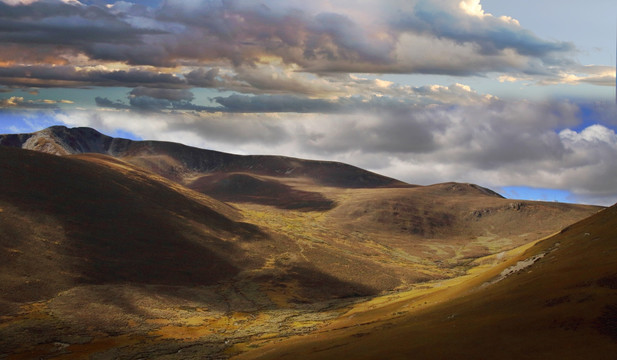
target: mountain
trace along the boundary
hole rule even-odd
[[[20,134],[0,135],[0,145],[22,148],[59,155],[94,153],[104,154],[119,158],[148,169],[163,176],[188,184],[199,174],[208,174],[243,172],[264,176],[291,177],[305,177],[320,185],[351,188],[390,186],[407,186],[402,182],[345,164],[325,161],[312,161],[279,156],[242,156],[191,147],[176,143],[157,141],[134,141],[106,136],[91,128],[69,128],[62,126],[53,126],[43,130],[29,134]]]
[[[86,128],[53,127],[33,134],[0,135],[0,314],[0,358],[5,354],[21,358],[125,358],[140,357],[195,358],[224,357],[241,345],[314,332],[340,318],[353,306],[383,301],[412,289],[423,289],[447,281],[457,281],[477,270],[479,261],[492,255],[496,264],[505,264],[517,249],[600,211],[601,207],[505,199],[490,190],[471,184],[448,183],[425,186],[410,185],[344,164],[270,156],[239,156],[163,142],[115,139]]]

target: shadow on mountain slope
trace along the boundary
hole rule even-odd
[[[213,197],[221,201],[232,202],[243,202],[274,206],[283,209],[294,209],[304,211],[326,211],[332,209],[335,205],[334,201],[327,198],[320,193],[300,190],[273,180],[264,180],[248,174],[231,173],[233,174],[218,174],[203,176],[189,184],[188,187],[195,190]]]
[[[31,262],[28,267],[36,272],[27,275],[34,281],[39,277],[44,284],[50,277],[69,278],[64,280],[65,286],[70,282],[97,284],[115,282],[173,285],[208,285],[234,277],[244,265],[251,264],[250,257],[238,248],[236,242],[260,240],[265,236],[256,226],[232,220],[211,209],[172,190],[163,184],[136,172],[127,177],[105,166],[82,160],[51,156],[29,151],[0,148],[0,165],[2,189],[0,201],[17,210],[13,220],[27,220],[28,228],[8,220],[3,228],[2,241],[5,248],[3,266],[8,269],[28,257]],[[49,295],[34,289],[14,292],[10,296],[27,300],[37,300]],[[47,258],[61,268],[58,274],[36,265],[38,257]],[[3,219],[9,216],[8,207]]]

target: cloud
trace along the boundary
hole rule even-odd
[[[11,98],[0,99],[0,106],[5,107],[14,107],[18,106],[23,103],[24,99],[23,97],[9,97]]]
[[[113,101],[107,98],[101,97],[95,97],[95,102],[97,106],[105,108],[122,109],[130,109],[130,106],[127,105],[119,101]]]
[[[617,172],[617,134],[606,125],[586,123],[583,109],[589,106],[566,101],[531,102],[493,99],[487,102],[468,105],[411,104],[399,107],[362,109],[354,113],[284,113],[261,113],[205,112],[153,114],[140,119],[123,112],[104,112],[94,115],[71,113],[57,118],[70,125],[97,126],[102,130],[119,128],[139,135],[144,138],[185,142],[192,145],[243,154],[280,154],[304,158],[338,160],[417,184],[427,184],[449,181],[471,182],[494,188],[506,186],[526,186],[569,190],[581,202],[608,204],[617,203],[617,187],[613,181]],[[595,105],[599,108],[615,111],[615,107]]]
[[[104,112],[74,111],[69,113],[60,113],[54,116],[58,122],[71,126],[90,126],[107,133],[113,133],[119,129],[139,135],[145,139],[174,141],[199,147],[240,153],[252,145],[262,149],[260,153],[269,153],[262,148],[263,143],[275,147],[293,142],[293,135],[277,116],[263,114],[251,115],[218,113],[214,114],[176,113],[168,114],[152,113],[147,117],[137,118],[128,112]]]
[[[353,95],[369,96],[395,90],[352,78],[349,73],[390,74],[433,74],[463,76],[485,76],[497,73],[501,80],[513,81],[518,79],[545,84],[563,83],[614,86],[614,67],[582,66],[575,61],[575,48],[569,43],[542,39],[524,28],[512,18],[494,16],[485,12],[478,1],[441,0],[437,1],[415,0],[381,2],[279,1],[264,3],[252,0],[232,1],[166,1],[157,6],[148,6],[126,2],[116,2],[107,6],[100,2],[48,1],[0,3],[0,83],[12,87],[138,87],[168,89],[210,88],[247,94],[276,94],[328,99]]]
[[[194,98],[194,94],[187,89],[152,88],[140,86],[131,90],[128,94],[128,104],[121,101],[113,101],[104,97],[96,97],[95,102],[98,107],[122,110],[130,110],[154,112],[160,112],[168,110],[208,111],[212,111],[210,107],[204,107],[190,103]]]
[[[233,95],[213,97],[212,101],[220,106],[203,106],[193,103],[194,96],[192,92],[186,89],[176,89],[137,87],[128,94],[129,106],[121,102],[114,102],[104,97],[96,97],[95,101],[98,107],[121,109],[131,109],[141,111],[182,111],[244,113],[355,113],[363,111],[375,112],[379,110],[389,112],[399,109],[404,112],[410,106],[421,104],[475,104],[486,103],[497,98],[493,96],[480,94],[463,84],[454,84],[447,87],[438,85],[418,87],[402,86],[378,80],[356,78],[349,78],[350,82],[331,83],[330,90],[332,94],[348,92],[349,96],[332,96],[326,99],[284,94]]]
[[[21,108],[24,109],[54,109],[58,108],[58,104],[72,104],[73,102],[69,100],[56,100],[42,99],[28,100],[23,97],[16,96],[12,96],[7,98],[0,98],[0,109],[8,108],[11,109]]]
[[[580,198],[587,196],[603,203],[615,202],[615,188],[613,179],[617,176],[617,163],[615,156],[617,152],[617,136],[614,130],[598,124],[594,124],[578,132],[568,129],[562,131],[558,134],[571,154],[567,159],[567,167],[561,180],[561,186],[572,188],[574,193]]]
[[[166,99],[155,98],[148,96],[138,96],[136,97],[130,97],[130,105],[132,108],[136,108],[141,110],[156,111],[169,108],[172,106],[172,102]]]
[[[616,81],[616,74],[615,67],[589,65],[587,66],[576,66],[566,69],[551,77],[541,80],[539,83],[543,85],[566,84],[576,84],[585,83],[594,85],[615,87]]]
[[[438,85],[418,87],[399,87],[393,84],[379,85],[372,81],[363,84],[361,80],[355,84],[351,83],[345,86],[351,94],[356,91],[356,95],[333,97],[326,99],[319,99],[290,95],[231,95],[227,97],[217,97],[213,99],[223,107],[219,108],[207,109],[226,112],[257,113],[289,112],[302,113],[357,113],[363,111],[375,112],[379,110],[389,113],[395,110],[406,111],[411,106],[421,104],[469,104],[484,103],[496,98],[489,95],[479,94],[467,86],[460,84],[454,84],[447,87]]]
[[[146,86],[168,88],[185,86],[185,81],[174,74],[160,72],[156,70],[134,68],[127,70],[114,70],[97,67],[81,67],[65,65],[56,66],[42,65],[36,65],[28,66],[19,65],[7,67],[0,67],[0,79],[3,83],[13,86],[60,87],[107,86],[125,86],[129,87]]]
[[[21,63],[33,65],[47,62],[66,63],[70,57],[81,54],[93,63],[117,62],[140,66],[173,67],[184,65],[206,65],[233,68],[277,60],[305,71],[334,72],[342,71],[391,73],[414,72],[441,74],[480,74],[492,71],[552,72],[554,54],[567,54],[574,50],[572,44],[540,39],[513,20],[484,13],[479,2],[451,0],[429,1],[424,0],[350,3],[346,1],[335,4],[327,1],[303,2],[298,1],[261,3],[257,1],[166,1],[156,8],[121,2],[106,6],[88,5],[77,2],[45,1],[15,4],[0,3],[0,45],[13,47],[22,59]],[[192,84],[215,85],[212,81],[198,71],[190,76]],[[454,64],[432,61],[445,54]],[[517,61],[509,60],[514,55]]]
[[[203,68],[197,68],[184,75],[188,84],[195,87],[212,88],[223,86],[224,82],[219,76],[219,68],[212,68],[207,70]]]
[[[109,8],[92,5],[84,5],[76,1],[72,2],[54,1],[40,1],[28,3],[21,3],[12,5],[0,2],[0,18],[3,30],[0,34],[0,43],[15,44],[22,49],[30,49],[35,48],[40,52],[49,52],[59,57],[58,49],[61,45],[68,53],[82,53],[94,59],[113,60],[120,60],[135,64],[153,64],[157,58],[148,60],[147,55],[151,56],[158,51],[154,45],[145,43],[148,35],[162,35],[167,32],[155,23],[153,27],[137,26],[129,21],[124,14],[115,13]],[[143,16],[153,16],[144,12]]]
[[[443,38],[452,40],[456,43],[470,43],[477,47],[480,54],[491,55],[510,49],[514,50],[517,54],[537,57],[541,58],[554,52],[572,51],[575,47],[570,43],[542,40],[529,31],[522,28],[518,23],[506,18],[498,18],[483,12],[479,1],[437,1],[419,0],[412,11],[402,13],[395,25],[398,30],[429,34],[437,39]]]

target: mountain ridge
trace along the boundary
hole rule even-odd
[[[294,176],[308,176],[321,185],[358,188],[392,186],[413,186],[403,182],[350,165],[338,162],[302,159],[275,155],[238,155],[193,147],[171,142],[146,140],[141,141],[110,137],[91,128],[83,127],[69,128],[65,126],[53,126],[37,132],[26,134],[18,134],[0,135],[0,145],[17,147],[60,155],[79,154],[92,152],[121,158],[147,168],[166,177],[180,180],[188,173],[214,173],[218,171],[250,172],[259,175]],[[161,155],[170,156],[173,161],[167,163]]]

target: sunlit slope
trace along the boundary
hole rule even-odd
[[[361,228],[390,236],[403,236],[408,239],[448,241],[452,244],[465,242],[467,250],[484,248],[484,253],[469,256],[487,255],[501,249],[515,247],[548,235],[601,209],[597,207],[572,204],[505,199],[489,190],[472,184],[451,183],[410,188],[396,189],[353,190],[348,192],[349,196],[338,201],[339,206],[329,213],[329,217],[336,223],[347,229]]]
[[[343,358],[364,359],[437,359],[458,358],[483,359],[615,359],[617,348],[617,208],[614,206],[575,224],[527,249],[523,254],[509,262],[444,290],[402,302],[394,300],[392,305],[387,305],[343,318],[322,332],[311,336],[294,338],[285,342],[266,346],[238,356],[243,359],[339,359]]]
[[[233,204],[243,212],[246,221],[261,226],[295,241],[298,248],[290,248],[278,261],[284,260],[288,267],[306,260],[322,271],[365,285],[378,291],[405,287],[419,282],[460,276],[470,268],[474,259],[491,254],[497,254],[546,236],[598,211],[599,207],[566,204],[508,200],[467,184],[447,184],[423,187],[404,188],[356,189],[321,188],[295,183],[295,189],[321,193],[337,205],[329,211],[292,211],[270,206],[241,203]]]

